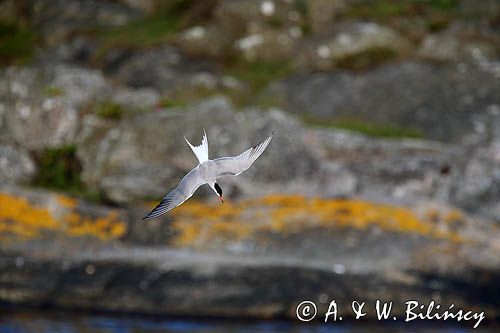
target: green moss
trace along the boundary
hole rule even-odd
[[[292,68],[289,62],[285,61],[279,62],[270,62],[258,61],[252,62],[241,59],[238,59],[225,66],[224,71],[225,74],[233,77],[245,83],[249,89],[239,92],[231,92],[227,95],[235,105],[239,106],[254,105],[259,95],[268,84],[272,81],[286,77],[292,72]]]
[[[343,15],[343,19],[351,21],[370,21],[379,23],[393,28],[403,34],[411,41],[418,43],[428,32],[432,33],[440,31],[447,28],[452,21],[456,19],[461,15],[458,9],[459,0],[379,0],[375,1],[369,0],[360,0],[350,6]]]
[[[265,87],[270,81],[286,77],[291,71],[291,66],[287,61],[275,62],[265,62],[261,61],[251,62],[240,59],[225,67],[225,73],[247,83],[252,90],[252,91],[256,92]]]
[[[34,50],[36,39],[36,35],[34,31],[27,27],[22,27],[14,23],[4,22],[0,22],[0,62],[5,64],[20,63],[25,63],[31,59]]]
[[[97,105],[95,113],[100,117],[107,119],[113,119],[118,120],[119,118],[120,120],[123,115],[124,111],[121,105],[118,104],[113,102],[106,102],[101,104]]]
[[[410,14],[411,5],[406,1],[391,1],[384,0],[380,1],[363,1],[356,4],[350,7],[346,15],[350,17],[359,18],[382,20],[392,17],[406,15]]]
[[[296,10],[303,16],[307,16],[308,12],[307,5],[307,0],[294,0],[293,3]]]
[[[37,175],[33,183],[34,186],[56,190],[84,199],[91,202],[101,203],[106,201],[100,192],[91,190],[85,187],[80,177],[82,169],[81,164],[77,156],[77,151],[75,145],[67,145],[54,148],[49,148],[35,154],[35,159],[38,169]]]
[[[386,20],[393,17],[402,16],[426,16],[441,13],[451,13],[457,8],[458,0],[402,0],[398,1],[390,0],[384,0],[370,1],[365,0],[357,3],[350,7],[347,13],[347,16],[355,18],[361,18],[379,20]]]
[[[374,137],[389,138],[423,138],[423,134],[420,129],[412,127],[407,127],[391,124],[385,124],[370,122],[358,119],[349,119],[327,120],[306,116],[303,119],[306,124],[324,127],[332,127],[351,131]]]
[[[93,57],[93,62],[100,62],[109,51],[116,48],[133,49],[138,49],[156,45],[166,41],[168,36],[176,29],[177,21],[178,20],[161,16],[155,16],[143,20],[137,21],[115,29],[113,29],[103,33],[100,38],[101,42],[100,48],[98,49]]]
[[[421,0],[415,2],[420,2],[429,7],[435,10],[439,10],[446,11],[455,10],[460,2],[457,0]]]
[[[103,193],[94,190],[90,190],[83,186],[80,188],[76,188],[78,189],[66,191],[67,193],[80,198],[88,202],[98,203],[102,204],[103,203],[109,203],[109,200],[105,197]]]
[[[165,37],[169,36],[177,27],[178,19],[161,15],[157,15],[138,21],[110,30],[102,36],[102,41],[109,47],[142,47],[154,45],[166,41]]]
[[[447,17],[436,17],[432,19],[427,23],[427,28],[429,32],[435,33],[446,29],[449,25],[451,21],[451,18]]]
[[[197,3],[192,0],[172,0],[158,3],[155,13],[133,22],[111,29],[104,31],[95,31],[101,43],[100,47],[94,56],[94,62],[99,62],[110,50],[118,48],[127,49],[140,49],[159,45],[168,41],[173,33],[177,32],[187,27],[193,19],[191,16],[191,10],[195,11]]]
[[[48,97],[55,97],[64,95],[64,90],[60,88],[52,86],[48,86],[43,89],[43,94]]]
[[[423,136],[421,130],[411,127],[403,127],[390,124],[384,124],[370,123],[361,121],[351,120],[345,120],[341,121],[334,122],[335,127],[348,130],[359,132],[369,136],[389,138],[422,138]]]
[[[34,183],[38,186],[55,189],[77,191],[83,190],[83,185],[80,179],[81,167],[76,155],[76,147],[72,145],[68,145],[55,148],[49,148],[37,154],[36,159],[38,166],[38,173]]]
[[[197,87],[190,87],[188,88],[184,87],[173,91],[167,96],[162,97],[159,102],[159,106],[165,108],[182,108],[191,103],[205,99],[223,93],[217,89],[207,87],[199,86]]]
[[[273,17],[269,18],[267,22],[270,27],[279,28],[283,27],[285,25],[285,21],[281,18],[276,16],[271,16]]]
[[[368,68],[376,66],[387,62],[397,57],[397,53],[393,49],[382,47],[378,47],[376,48],[371,48],[362,52],[347,56],[341,59],[336,61],[336,66],[340,68],[352,70],[359,70]]]
[[[186,105],[187,104],[176,99],[176,100],[169,98],[163,97],[165,98],[161,98],[159,102],[159,106],[163,108],[167,108],[182,107]]]

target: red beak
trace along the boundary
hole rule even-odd
[[[225,203],[224,202],[222,194],[220,197],[221,201],[221,203]]]

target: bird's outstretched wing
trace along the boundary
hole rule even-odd
[[[193,146],[187,139],[188,138],[184,137],[185,140],[196,156],[199,161],[200,164],[208,160],[208,141],[207,136],[205,131],[204,129],[204,133],[201,144],[197,146]]]
[[[187,174],[181,181],[178,186],[167,194],[161,201],[148,215],[143,218],[143,220],[154,218],[166,213],[176,207],[180,205],[192,196],[196,189],[202,185],[206,183],[206,182],[200,173],[200,169],[196,167]]]
[[[236,156],[230,157],[225,157],[219,158],[214,160],[217,168],[217,176],[228,175],[238,175],[249,168],[265,150],[271,141],[274,135],[274,130],[264,141],[259,143],[251,148]]]

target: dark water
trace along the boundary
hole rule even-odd
[[[283,321],[244,321],[183,319],[130,316],[122,316],[94,314],[85,314],[61,312],[5,311],[0,309],[0,333],[161,333],[220,333],[224,332],[245,333],[281,333],[288,332],[292,333],[359,332],[443,332],[447,333],[478,332],[500,332],[500,327],[488,328],[484,327],[474,330],[467,326],[458,327],[440,326],[435,326],[431,324],[417,325],[407,325],[403,323],[386,325],[374,323],[326,324],[317,323],[301,324]]]

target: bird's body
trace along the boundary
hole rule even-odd
[[[232,175],[236,176],[248,169],[265,150],[273,137],[274,132],[264,141],[236,156],[230,157],[224,157],[212,160],[208,159],[208,140],[205,132],[200,146],[192,146],[186,138],[184,138],[200,162],[196,167],[186,174],[177,187],[167,194],[162,200],[144,219],[148,219],[157,217],[165,213],[178,206],[191,197],[200,185],[208,184],[219,196],[223,203],[222,190],[217,183],[217,178],[224,175]]]

